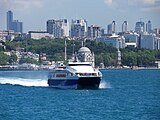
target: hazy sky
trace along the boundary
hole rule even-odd
[[[140,21],[141,18],[145,23],[149,20],[151,20],[153,27],[157,27],[160,28],[160,0],[0,0],[0,29],[6,29],[6,13],[8,10],[12,10],[14,14],[14,19],[18,19],[18,20],[23,22],[24,26],[24,32],[28,32],[28,30],[46,30],[46,21],[50,19],[60,19],[67,18],[68,20],[75,19],[87,19],[89,25],[94,24],[98,25],[106,29],[108,24],[109,24],[114,20],[117,22],[118,26],[118,30],[121,31],[121,25],[125,20],[128,21],[130,30],[134,30],[135,24],[135,22]]]

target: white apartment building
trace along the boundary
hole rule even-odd
[[[72,38],[82,38],[87,36],[88,27],[87,22],[87,20],[83,19],[79,19],[81,20],[73,20],[72,19],[71,28],[70,34]]]
[[[17,35],[18,37],[18,33],[14,33],[14,31],[12,30],[0,30],[0,40],[3,41],[9,40],[12,41]]]
[[[121,48],[125,48],[125,38],[123,36],[115,35],[117,34],[112,34],[112,36],[103,36],[99,38],[96,39],[97,42],[102,42],[106,43],[106,44],[116,48],[118,49]]]
[[[37,39],[48,38],[52,38],[52,35],[51,35],[45,31],[29,31],[28,34],[28,38],[32,39],[36,39],[37,41]]]
[[[93,40],[97,38],[97,37],[101,37],[104,33],[103,29],[100,29],[102,28],[96,25],[90,25],[92,26],[88,26],[88,33],[87,37]]]
[[[50,35],[51,34],[56,38],[69,37],[69,24],[67,20],[68,19],[57,20],[51,19],[53,20],[48,20],[47,23],[47,31]]]
[[[122,25],[122,32],[124,33],[128,32],[128,22],[126,21],[124,21]]]

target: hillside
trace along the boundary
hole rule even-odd
[[[49,39],[44,39],[36,40],[30,39],[26,41],[11,41],[13,42],[8,41],[5,43],[6,47],[6,50],[0,49],[0,54],[4,56],[3,52],[6,51],[16,50],[19,48],[23,48],[28,51],[39,54],[46,53],[47,57],[47,60],[52,61],[60,61],[64,60],[64,40],[62,39],[53,39],[55,40]],[[123,65],[134,66],[152,66],[154,65],[156,60],[160,60],[160,50],[151,50],[134,48],[130,47],[130,48],[121,49],[122,59],[122,63]],[[94,41],[86,41],[85,43],[84,41],[84,46],[88,47],[95,55],[95,59],[96,65],[98,65],[102,62],[103,62],[105,66],[116,66],[117,64],[117,49],[100,42],[99,43]],[[67,58],[70,58],[74,51],[76,53],[81,46],[81,41],[79,40],[67,40]],[[5,57],[0,57],[1,61],[3,61],[3,65],[5,63],[4,60],[4,59],[8,61],[9,59],[10,58],[5,55]],[[1,65],[2,63],[0,61],[0,63]]]

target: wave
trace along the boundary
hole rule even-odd
[[[110,84],[110,83],[107,82],[103,80],[103,81],[100,82],[100,84],[99,88],[101,89],[112,88]]]
[[[48,84],[46,79],[31,79],[19,78],[15,78],[11,77],[13,78],[0,78],[0,84],[5,84],[18,85],[32,87],[48,87]],[[103,80],[104,81],[101,81],[99,88],[102,89],[111,88],[111,87],[110,83],[107,82]]]
[[[17,78],[0,78],[0,84],[6,84],[17,85],[26,86],[30,86],[33,87],[31,86],[42,87],[48,87],[47,80],[41,79],[31,79]]]

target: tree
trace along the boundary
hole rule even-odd
[[[132,52],[128,52],[122,53],[122,63],[123,65],[132,66],[136,66],[137,64],[137,54],[135,52],[131,51]]]
[[[28,63],[34,64],[38,64],[38,61],[35,60],[31,58],[27,57],[28,58],[22,57],[19,62],[19,64]]]
[[[17,62],[17,56],[14,54],[12,54],[9,58],[8,62],[11,64]]]
[[[4,54],[4,52],[0,52],[0,65],[6,65],[8,61],[9,57],[8,55]]]

